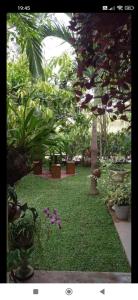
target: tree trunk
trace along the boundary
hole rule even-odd
[[[94,118],[92,126],[92,134],[91,151],[91,174],[92,174],[94,169],[96,168],[97,160],[97,155],[98,151],[97,144],[97,120],[98,119]],[[93,195],[97,195],[99,192],[97,188],[97,180],[96,180],[92,177],[91,176],[91,181],[90,194]]]
[[[102,159],[103,150],[102,147],[103,134],[102,127],[102,120],[101,115],[99,120],[100,122],[99,138],[99,142],[100,150],[99,148],[100,152],[100,159]]]
[[[103,115],[103,125],[102,123],[103,129],[103,138],[104,142],[103,153],[104,160],[106,155],[106,151],[107,137],[107,120],[106,115],[107,114]]]
[[[82,154],[82,158],[81,162],[84,167],[85,155],[85,151],[83,149]]]

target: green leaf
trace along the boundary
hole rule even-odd
[[[49,36],[54,36],[60,38],[66,42],[70,43],[70,40],[73,36],[73,34],[69,31],[65,25],[55,22],[51,22],[51,24],[47,24],[41,27],[40,29],[41,35],[43,39]]]
[[[29,122],[32,118],[33,114],[35,110],[35,107],[33,108],[29,111],[27,115],[24,123],[24,127],[26,128]]]
[[[25,204],[21,206],[21,209],[25,212],[28,208],[28,206],[26,202]]]
[[[31,39],[29,38],[27,39],[26,48],[26,53],[29,60],[29,69],[34,78],[38,78],[40,75],[44,81],[44,72],[42,66],[42,47],[37,38],[32,37]]]

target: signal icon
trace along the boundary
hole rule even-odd
[[[110,10],[115,10],[115,6],[114,6],[110,8],[108,9]]]

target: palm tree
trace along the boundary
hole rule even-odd
[[[43,61],[42,52],[42,43],[43,39],[50,36],[57,37],[61,39],[65,42],[69,42],[71,45],[71,41],[73,34],[66,27],[58,22],[54,21],[50,21],[48,17],[48,13],[45,13],[45,25],[42,25],[39,21],[39,14],[27,13],[9,13],[7,16],[7,27],[8,41],[10,36],[16,38],[17,45],[19,43],[21,53],[25,51],[28,59],[29,65],[29,69],[33,77],[36,78],[40,76],[44,79],[44,73],[42,65],[42,59]]]

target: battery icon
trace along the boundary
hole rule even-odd
[[[134,6],[125,6],[125,8],[124,6],[125,10],[134,10]]]

